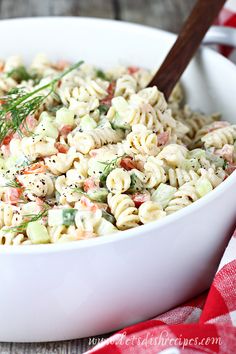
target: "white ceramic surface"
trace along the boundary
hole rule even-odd
[[[203,199],[163,220],[115,235],[61,245],[48,245],[17,247],[0,247],[0,341],[51,341],[90,336],[114,330],[154,316],[201,292],[209,286],[233,226],[236,212],[236,175],[234,172],[228,179]],[[130,24],[110,21],[78,18],[36,18],[38,19],[8,20],[0,22],[0,33],[4,33],[4,39],[1,43],[1,58],[18,52],[29,60],[37,53],[43,51],[52,59],[65,58],[73,61],[83,59],[99,66],[106,67],[117,63],[139,65],[151,68],[156,67],[162,60],[174,39],[173,35],[158,30]],[[185,73],[183,81],[187,94],[187,98],[193,108],[197,108],[206,112],[221,111],[226,119],[235,123],[236,67],[219,55],[208,49],[203,49]]]

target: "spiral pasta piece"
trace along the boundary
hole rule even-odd
[[[102,147],[104,145],[114,143],[121,141],[124,135],[122,131],[116,131],[111,128],[107,127],[108,128],[97,128],[83,133],[79,132],[75,132],[68,135],[68,142],[70,146],[75,146],[76,150],[84,154],[90,153],[88,152],[93,149]]]
[[[77,154],[74,148],[70,148],[66,154],[64,153],[59,153],[50,157],[46,158],[45,159],[46,166],[48,167],[49,171],[55,175],[59,175],[64,173],[68,171],[71,167],[73,163],[76,158],[80,158],[78,152]]]
[[[199,179],[199,175],[193,170],[186,171],[185,169],[179,168],[169,168],[167,172],[168,180],[170,185],[174,187],[179,187],[186,183],[186,182],[195,181],[198,179]]]
[[[40,173],[36,174],[32,174],[18,175],[18,179],[20,183],[24,186],[28,193],[32,194],[33,196],[40,197],[50,196],[53,194],[54,190],[54,184],[52,176],[46,173]]]
[[[174,198],[170,201],[168,205],[165,209],[166,214],[170,214],[179,210],[191,204],[199,198],[196,192],[196,189],[193,182],[187,182],[179,188],[179,190],[174,194]]]
[[[2,228],[5,226],[9,227],[18,225],[21,223],[22,219],[22,218],[19,207],[15,206],[5,202],[0,201],[0,228]]]
[[[128,155],[129,153],[138,154],[145,154],[149,155],[154,156],[159,152],[159,148],[157,146],[157,135],[151,131],[147,130],[145,126],[140,124],[138,125],[134,125],[132,128],[132,132],[127,135],[125,143],[125,151]]]
[[[204,144],[206,148],[209,147],[221,148],[226,144],[234,144],[234,142],[236,138],[236,125],[233,125],[219,129],[216,130],[207,134],[201,138],[201,139]]]
[[[180,145],[174,144],[170,144],[166,146],[162,149],[162,151],[158,154],[158,158],[165,161],[168,165],[175,167],[181,166],[187,155],[188,151],[186,147]]]
[[[143,203],[139,208],[138,214],[141,222],[144,224],[158,220],[166,216],[166,212],[162,210],[160,206],[157,202],[151,201],[147,201]]]
[[[138,214],[138,210],[135,206],[133,201],[132,200],[128,195],[124,194],[114,194],[116,195],[109,194],[108,197],[108,204],[116,220],[116,225],[119,230],[124,230],[138,226],[138,225],[140,221]]]
[[[123,169],[121,168],[116,168],[110,172],[106,180],[106,185],[109,191],[113,193],[114,194],[119,194],[123,193],[129,189],[131,183],[131,179],[129,173]]]
[[[116,83],[115,94],[115,96],[123,96],[124,98],[128,98],[131,94],[135,93],[137,89],[137,83],[133,76],[126,74],[119,78]]]
[[[162,167],[163,163],[162,161],[154,157],[151,156],[147,158],[147,162],[144,165],[144,172],[145,176],[144,181],[146,189],[147,188],[156,188],[161,183],[165,183],[167,179],[165,169]]]

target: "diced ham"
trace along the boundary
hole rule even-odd
[[[126,69],[128,69],[128,73],[131,75],[139,71],[141,69],[138,67],[134,66],[130,66]]]
[[[163,133],[159,133],[157,136],[158,142],[158,146],[163,146],[167,144],[169,140],[170,134],[169,136],[169,132],[161,132]]]
[[[8,203],[12,204],[16,204],[18,203],[23,190],[21,188],[17,188],[7,187],[5,191],[5,201]]]
[[[84,183],[83,187],[85,192],[87,192],[97,188],[98,187],[99,187],[98,183],[97,182],[93,177],[91,177],[87,178],[84,182]]]
[[[145,202],[150,200],[150,195],[147,193],[136,193],[132,195],[131,196],[131,197],[135,204],[135,207],[139,207]]]
[[[87,197],[83,196],[82,196],[80,201],[81,205],[85,207],[89,210],[93,212],[95,212],[97,209],[98,211],[98,209],[97,205],[90,201]]]
[[[228,162],[227,167],[225,171],[227,174],[228,175],[229,175],[235,171],[236,167],[236,163],[229,163]]]
[[[56,63],[55,67],[57,70],[62,71],[66,69],[66,68],[70,66],[70,62],[69,62],[65,60],[60,60]]]
[[[39,162],[35,163],[27,167],[23,170],[23,174],[32,174],[45,173],[47,170],[47,166],[42,162]]]

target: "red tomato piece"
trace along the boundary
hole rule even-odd
[[[57,142],[56,141],[55,146],[57,149],[59,153],[66,153],[68,152],[68,148],[67,145]]]
[[[66,137],[73,129],[74,128],[70,125],[65,125],[60,129],[59,133],[61,136]]]
[[[132,157],[128,156],[123,158],[122,157],[120,164],[120,166],[126,170],[130,170],[135,169],[137,168],[137,164],[133,159]]]

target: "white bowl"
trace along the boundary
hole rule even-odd
[[[160,221],[117,234],[68,244],[7,247],[0,247],[0,341],[52,341],[91,336],[114,330],[154,316],[205,290],[210,284],[233,227],[236,211],[236,175],[234,172],[228,179],[207,196],[188,207]],[[6,20],[0,22],[0,32],[5,34],[1,46],[1,56],[5,57],[12,54],[20,53],[30,60],[37,53],[43,51],[52,59],[64,58],[75,61],[81,59],[102,67],[112,66],[118,63],[144,66],[149,68],[158,67],[174,40],[174,35],[147,27],[111,21],[82,18],[39,18],[35,19]],[[235,66],[215,52],[203,48],[189,67],[183,78],[188,100],[192,107],[200,109],[206,112],[219,111],[223,113],[225,119],[235,123],[236,71]]]

